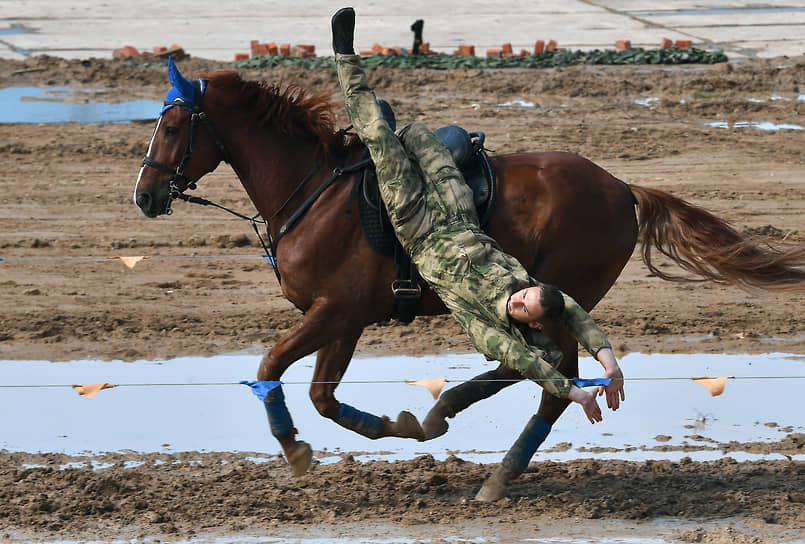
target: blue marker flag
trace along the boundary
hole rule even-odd
[[[249,381],[243,380],[238,383],[249,386],[252,390],[253,394],[263,401],[268,393],[277,387],[281,385],[281,381]]]
[[[606,386],[610,384],[611,380],[610,378],[597,378],[593,379],[573,378],[572,380],[577,386],[581,388],[591,386]]]
[[[273,257],[269,256],[270,255],[263,254],[262,257],[270,263],[270,264],[275,265],[275,261]]]

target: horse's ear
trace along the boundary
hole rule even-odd
[[[172,57],[169,57],[168,64],[168,70],[170,83],[178,92],[179,96],[190,99],[191,103],[194,96],[194,88],[192,83],[181,74]]]

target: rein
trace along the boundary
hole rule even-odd
[[[308,210],[323,192],[341,175],[351,173],[366,167],[371,163],[371,159],[365,159],[346,167],[339,166],[335,168],[330,175],[294,212],[283,224],[280,228],[276,238],[272,238],[268,227],[270,221],[280,213],[300,191],[322,166],[321,161],[304,177],[291,194],[275,213],[268,219],[261,218],[259,213],[251,217],[209,200],[199,197],[177,192],[174,198],[180,200],[196,204],[215,207],[250,222],[273,268],[279,284],[281,285],[281,278],[276,257],[276,250],[279,240],[292,229],[295,224]],[[267,245],[257,226],[259,224],[266,225]]]
[[[185,153],[175,168],[156,161],[147,154],[141,164],[171,174],[170,183],[170,190],[165,209],[167,216],[172,214],[171,203],[176,199],[199,205],[216,207],[241,219],[249,221],[257,236],[273,269],[279,284],[282,283],[276,256],[276,250],[279,240],[292,229],[296,223],[330,185],[343,174],[351,173],[364,168],[371,163],[371,159],[367,158],[347,167],[343,167],[343,159],[325,181],[296,209],[280,228],[276,238],[272,238],[269,228],[269,222],[274,219],[283,211],[320,169],[323,161],[319,160],[269,219],[262,218],[260,213],[253,216],[246,215],[204,198],[185,194],[184,190],[197,188],[196,182],[184,174],[184,167],[194,151],[198,126],[202,124],[206,127],[222,157],[224,162],[232,166],[230,156],[215,131],[208,117],[201,107],[201,98],[204,92],[204,80],[193,81],[194,99],[192,104],[180,98],[164,102],[163,112],[169,107],[178,106],[192,111],[190,136]],[[259,230],[258,224],[265,225],[267,244]],[[342,134],[346,133],[351,127],[337,131]],[[178,186],[177,181],[182,183],[184,187]]]

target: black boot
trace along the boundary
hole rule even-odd
[[[355,20],[355,13],[353,7],[347,7],[339,10],[334,14],[331,20],[334,52],[340,54],[355,55],[353,43]]]
[[[424,24],[424,20],[418,19],[412,24],[410,28],[414,33],[414,39],[413,43],[412,54],[420,54],[420,47],[423,42],[422,32]]]

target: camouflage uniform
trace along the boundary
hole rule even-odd
[[[423,278],[442,300],[469,337],[473,345],[490,360],[498,360],[536,382],[556,397],[567,398],[572,382],[556,370],[562,356],[560,348],[540,331],[530,329],[527,334],[534,345],[529,345],[517,324],[508,318],[507,303],[511,294],[530,285],[539,285],[516,259],[504,252],[495,241],[481,230],[471,191],[443,143],[420,121],[404,127],[397,136],[382,118],[374,93],[369,87],[357,55],[336,54],[336,64],[348,114],[359,137],[369,150],[376,167],[382,197],[399,240],[414,262]],[[566,309],[561,319],[570,332],[593,355],[609,343],[588,314],[570,296],[564,295]]]

